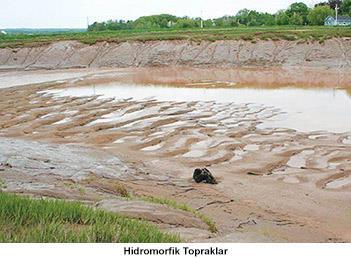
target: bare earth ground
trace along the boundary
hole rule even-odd
[[[233,40],[223,40],[194,42],[190,40],[169,40],[126,42],[117,43],[104,41],[89,45],[76,41],[59,41],[48,44],[15,48],[0,48],[0,69],[52,69],[75,68],[102,68],[106,67],[113,68],[131,67],[170,66],[205,67],[274,67],[317,67],[325,70],[332,69],[349,70],[351,66],[351,41],[350,37],[329,39],[321,42],[312,39],[304,40],[259,40],[255,41]]]
[[[1,87],[16,86],[0,89],[0,176],[5,191],[41,196],[78,200],[129,216],[148,220],[171,232],[178,232],[187,241],[255,242],[351,242],[351,133],[312,132],[304,133],[289,129],[260,129],[256,127],[262,122],[279,114],[280,110],[262,105],[206,102],[180,102],[124,99],[120,100],[101,98],[97,96],[77,97],[58,97],[46,91],[60,88],[119,81],[125,83],[157,83],[195,87],[233,87],[228,81],[236,77],[236,87],[259,85],[270,87],[283,87],[289,85],[298,85],[349,88],[351,79],[348,73],[319,70],[262,70],[239,69],[222,73],[211,70],[169,70],[157,69],[79,70],[75,72],[61,71],[1,72]],[[134,196],[156,196],[187,204],[214,220],[218,229],[217,233],[209,232],[207,225],[193,214],[138,200],[127,200],[119,198],[121,185],[126,187]],[[219,181],[218,185],[195,184],[191,179],[193,168],[208,166]],[[197,83],[206,76],[210,83]],[[28,85],[20,87],[25,78]]]

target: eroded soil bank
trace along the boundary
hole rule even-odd
[[[132,67],[155,66],[194,66],[229,67],[256,66],[313,67],[339,69],[351,69],[351,40],[347,38],[334,38],[323,42],[309,41],[273,41],[269,40],[253,42],[245,41],[235,41],[231,40],[210,42],[192,42],[183,40],[112,43],[104,42],[88,45],[73,41],[62,41],[37,47],[26,47],[14,49],[6,48],[0,50],[0,69],[47,69],[91,67],[95,68],[108,67]]]
[[[260,128],[259,125],[268,119],[274,118],[282,111],[272,106],[247,103],[204,101],[169,101],[153,99],[114,98],[102,97],[92,92],[85,96],[77,96],[54,94],[68,87],[81,87],[86,85],[107,86],[113,83],[158,84],[183,85],[208,88],[236,87],[238,74],[243,74],[243,78],[255,77],[256,72],[248,70],[229,73],[207,70],[196,73],[174,70],[163,76],[164,70],[137,70],[119,69],[114,71],[98,70],[80,70],[76,77],[57,70],[55,77],[52,73],[37,71],[31,75],[44,73],[48,81],[55,79],[56,81],[1,89],[0,100],[0,171],[1,185],[6,191],[39,196],[77,200],[125,215],[148,220],[171,232],[178,232],[187,241],[260,242],[350,242],[351,180],[351,132],[337,133],[324,131],[302,132],[286,128]],[[216,223],[217,233],[210,232],[208,225],[193,213],[149,203],[138,199],[123,199],[124,187],[135,197],[143,196],[168,198],[187,205],[209,217]],[[218,186],[196,184],[191,180],[193,168],[207,166],[219,180]],[[20,78],[29,72],[2,72],[4,78],[16,85],[15,78]],[[282,74],[274,78],[275,71],[264,71],[256,71],[278,80]],[[328,80],[326,75],[326,84],[320,87],[339,87]],[[282,87],[289,86],[271,83],[267,80],[268,87]],[[331,73],[342,78],[348,78],[348,73]],[[348,79],[342,87],[347,89]],[[205,77],[211,81],[202,81]]]

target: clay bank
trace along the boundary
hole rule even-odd
[[[184,40],[174,40],[114,43],[100,42],[92,45],[88,45],[75,41],[61,41],[40,46],[17,48],[6,48],[0,49],[0,69],[46,69],[94,67],[94,68],[109,67],[169,66],[223,66],[227,67],[256,66],[277,66],[290,67],[294,66],[317,67],[339,69],[349,69],[351,65],[351,40],[347,38],[333,38],[323,42],[313,41],[290,41],[284,40],[274,41],[270,40],[253,42],[238,40],[193,42]]]

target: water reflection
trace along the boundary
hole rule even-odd
[[[279,127],[290,128],[302,131],[316,131],[323,130],[335,132],[347,132],[351,131],[351,99],[350,90],[321,88],[296,88],[292,87],[276,88],[199,88],[177,87],[165,87],[158,85],[141,85],[116,83],[105,85],[74,87],[66,88],[57,92],[60,96],[78,96],[101,95],[108,98],[113,97],[117,99],[127,99],[132,98],[136,100],[149,99],[156,99],[162,101],[175,101],[179,102],[188,101],[196,101],[226,103],[254,103],[277,108],[285,112],[285,114],[274,118],[260,125],[260,127]]]

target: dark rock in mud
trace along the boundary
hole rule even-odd
[[[206,168],[201,169],[197,168],[196,170],[195,168],[193,175],[193,179],[194,179],[196,183],[202,183],[213,184],[217,184],[217,182],[216,180],[209,170]]]
[[[0,163],[0,167],[3,167],[12,168],[12,165],[8,163]]]
[[[247,175],[255,176],[259,176],[263,174],[261,174],[256,172],[248,172]]]

